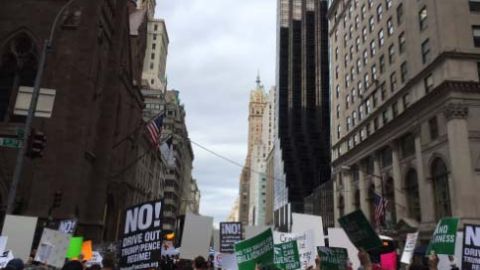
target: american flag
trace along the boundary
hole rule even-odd
[[[385,213],[388,202],[384,197],[376,193],[374,193],[374,199],[375,211],[374,215],[376,227],[379,228],[385,216]]]
[[[151,141],[155,146],[159,146],[160,142],[161,134],[163,123],[164,117],[163,113],[157,116],[149,122],[146,126],[147,132]]]

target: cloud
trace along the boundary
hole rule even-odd
[[[162,0],[157,2],[156,17],[165,18],[170,41],[167,68],[169,88],[180,90],[180,98],[186,109],[189,135],[192,140],[210,149],[243,165],[247,150],[248,122],[248,108],[249,92],[255,85],[257,69],[261,70],[262,80],[267,87],[274,83],[275,65],[275,46],[276,0]],[[201,192],[201,214],[214,216],[216,223],[225,220],[238,193],[238,185],[241,168],[225,161],[193,145],[195,157],[193,175],[198,181]]]

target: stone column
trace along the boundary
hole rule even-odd
[[[366,175],[365,170],[366,168],[360,164],[359,167],[359,178],[360,198],[360,208],[364,213],[367,218],[370,217],[370,211],[368,203],[368,187],[366,181]]]
[[[333,197],[334,203],[333,201],[334,209],[334,216],[335,226],[339,226],[338,221],[337,221],[340,216],[339,215],[339,211],[338,206],[339,208],[338,202],[338,198],[341,193],[340,193],[338,189],[340,173],[338,172],[331,178],[335,179],[335,181],[333,185],[333,192],[334,196]]]
[[[396,220],[397,222],[401,219],[407,216],[406,198],[405,193],[403,188],[404,184],[403,178],[401,172],[400,162],[399,151],[398,143],[396,141],[391,144],[392,150],[392,166],[393,172],[394,188],[395,204]]]
[[[420,202],[421,216],[421,222],[426,223],[433,223],[435,220],[435,214],[433,193],[433,189],[430,181],[427,182],[425,175],[425,169],[423,160],[421,140],[421,126],[419,126],[412,132],[415,137],[415,150],[416,168],[418,185]]]
[[[450,159],[450,166],[448,166],[448,161],[444,160],[450,172],[449,179],[449,184],[453,216],[464,217],[468,218],[478,216],[478,183],[474,182],[472,171],[473,173],[471,154],[468,136],[469,136],[467,123],[468,109],[466,105],[458,103],[450,103],[445,107],[444,114],[447,120],[447,129],[449,149]]]
[[[354,200],[354,186],[352,182],[352,176],[351,172],[342,172],[344,192],[345,212],[346,215],[354,210],[354,204],[353,206]]]

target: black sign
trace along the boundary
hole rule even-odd
[[[342,227],[353,244],[358,248],[362,248],[368,251],[382,246],[381,240],[370,224],[361,210],[358,210],[349,214],[339,218],[338,221]]]
[[[161,226],[162,228],[162,211],[163,205],[162,201],[153,201],[134,206],[127,209],[125,213],[125,222],[120,250],[120,270],[129,270],[158,268],[161,259],[162,237]]]
[[[221,222],[220,225],[220,252],[223,253],[234,253],[234,244],[242,240],[242,223],[240,222]]]
[[[469,225],[465,224],[464,227],[463,252],[462,250],[462,269],[467,270],[480,270],[480,225]]]

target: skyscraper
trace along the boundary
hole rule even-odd
[[[392,1],[355,0],[351,1],[333,1],[329,10],[332,68],[332,155],[335,184],[335,216],[338,217],[360,208],[373,220],[374,198],[375,193],[380,194],[389,201],[386,213],[386,219],[380,228],[388,231],[402,225],[417,229],[429,236],[439,218],[455,215],[465,222],[478,222],[480,216],[478,191],[480,187],[480,177],[478,173],[480,166],[479,130],[480,102],[479,66],[480,46],[480,6],[478,1]]]
[[[277,151],[280,159],[276,162],[283,163],[283,170],[276,169],[275,194],[276,222],[279,227],[279,219],[286,221],[287,212],[305,212],[304,199],[319,185],[330,180],[330,151],[329,86],[327,22],[326,18],[327,2],[316,0],[278,0],[277,66],[278,108],[278,136]],[[290,210],[285,211],[287,205]]]

